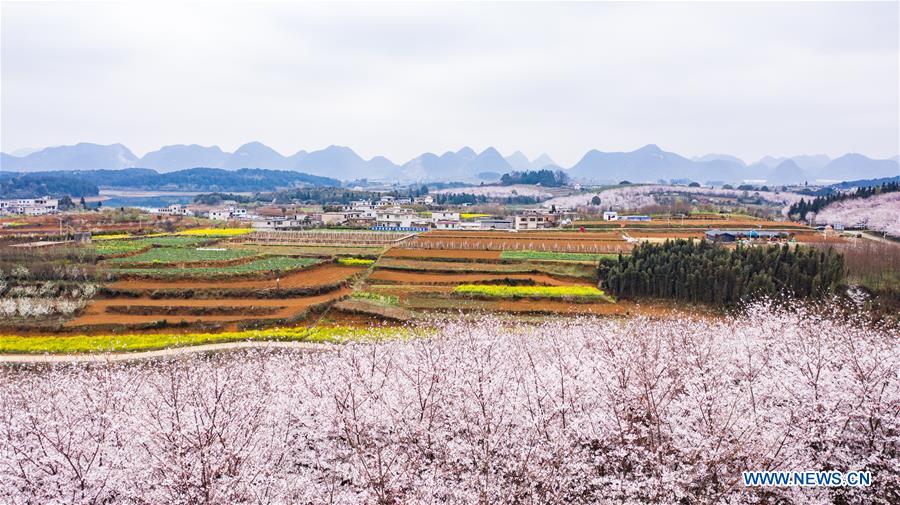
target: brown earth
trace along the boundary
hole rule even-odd
[[[669,231],[655,231],[633,230],[628,230],[626,233],[631,237],[638,239],[649,238],[669,238],[673,239],[678,238],[686,238],[703,239],[705,236],[704,232],[700,231],[689,231],[691,230],[679,231],[675,230]]]
[[[150,279],[144,280],[136,279],[118,280],[108,286],[113,289],[136,290],[183,289],[264,289],[275,288],[275,279],[249,279],[229,281],[201,281],[177,280],[169,281]],[[280,287],[285,289],[292,288],[305,288],[332,284],[342,281],[363,270],[359,267],[338,265],[333,263],[327,263],[322,265],[306,268],[284,276],[280,277]]]
[[[368,281],[374,283],[378,281],[405,284],[414,284],[435,285],[448,284],[452,285],[509,279],[533,280],[536,284],[554,286],[579,285],[592,285],[592,283],[576,279],[561,279],[542,274],[520,273],[461,273],[455,274],[437,273],[408,272],[393,270],[377,270],[368,277]]]
[[[387,257],[412,258],[439,258],[480,260],[489,259],[500,260],[500,251],[472,250],[450,249],[422,249],[392,248],[383,255]]]
[[[835,232],[830,232],[827,236],[818,232],[812,232],[808,233],[799,233],[794,237],[797,242],[804,243],[833,243],[838,244],[849,242],[845,238],[840,236]]]
[[[446,271],[450,270],[454,271],[467,272],[475,271],[480,272],[520,272],[529,270],[534,267],[526,263],[498,263],[425,260],[402,259],[382,257],[375,266],[382,268],[391,268],[424,271],[435,270]]]
[[[304,310],[308,307],[349,295],[352,291],[349,287],[322,295],[308,297],[281,299],[191,299],[183,300],[139,298],[135,299],[105,299],[97,300],[89,304],[82,315],[68,322],[66,326],[151,323],[165,319],[171,322],[183,321],[194,322],[214,321],[219,322],[241,321],[255,319],[288,318]],[[118,305],[196,307],[242,307],[277,307],[278,311],[268,315],[218,315],[196,316],[125,315],[107,313],[105,308]]]

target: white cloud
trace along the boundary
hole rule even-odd
[[[687,155],[727,151],[751,160],[769,154],[862,152],[879,158],[897,154],[899,133],[898,3],[686,4],[481,4],[107,3],[25,4],[3,3],[0,117],[3,150],[78,142],[125,143],[139,154],[172,143],[217,144],[228,150],[257,139],[287,154],[337,144],[349,145],[365,156],[384,154],[400,163],[423,151],[495,146],[505,153],[520,149],[532,157],[545,150],[564,165],[574,163],[587,149],[630,150],[650,142]]]

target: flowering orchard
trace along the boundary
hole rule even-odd
[[[748,192],[741,190],[715,188],[703,188],[663,185],[637,185],[617,187],[604,190],[596,194],[601,200],[602,207],[618,210],[634,210],[656,204],[658,195],[669,193],[681,193],[718,197],[736,198],[744,196]],[[752,191],[753,195],[770,202],[784,205],[782,212],[786,216],[790,205],[800,201],[802,195],[788,192]],[[553,198],[542,203],[547,209],[553,205],[560,207],[576,207],[589,205],[595,194],[585,193],[576,195]]]
[[[846,227],[861,228],[882,232],[900,238],[900,192],[892,192],[877,195],[866,198],[856,198],[839,201],[831,204],[822,209],[814,218],[815,222],[819,224],[840,224]]]
[[[0,370],[0,503],[650,503],[896,503],[900,497],[898,342],[896,329],[871,327],[862,321],[832,319],[802,308],[791,311],[754,306],[744,315],[725,320],[579,319],[524,325],[501,320],[439,321],[441,329],[427,337],[337,347],[335,351],[311,354],[259,351],[126,364]],[[874,478],[870,487],[810,488],[746,488],[740,477],[744,470],[867,470]]]

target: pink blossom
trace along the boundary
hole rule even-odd
[[[847,228],[862,228],[886,233],[895,237],[900,237],[900,192],[892,192],[877,195],[866,198],[851,198],[833,203],[820,210],[815,217],[816,224],[831,225],[840,224]]]
[[[78,365],[0,370],[0,502],[7,503],[669,503],[890,503],[900,489],[900,476],[896,448],[900,424],[900,355],[896,328],[877,328],[864,321],[825,316],[812,308],[753,306],[743,315],[722,319],[566,319],[530,325],[495,319],[434,321],[436,331],[421,329],[419,337],[382,343],[349,345],[316,355],[269,350],[107,365]],[[867,488],[744,488],[740,477],[743,470],[869,469],[875,484]]]

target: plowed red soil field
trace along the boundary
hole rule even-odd
[[[631,237],[638,239],[649,238],[669,238],[673,239],[680,238],[686,238],[702,239],[706,236],[703,231],[692,231],[688,230],[682,231],[675,230],[669,231],[658,231],[628,230],[627,234]]]
[[[574,279],[563,280],[543,274],[517,273],[462,273],[456,274],[407,272],[392,270],[377,270],[368,277],[369,282],[375,284],[379,281],[403,284],[446,285],[451,285],[510,279],[532,280],[539,285],[561,286],[568,285],[591,285],[590,282]]]
[[[275,279],[256,280],[212,281],[198,281],[176,280],[171,281],[130,279],[117,281],[108,286],[115,289],[138,290],[179,289],[267,289],[275,287]],[[280,288],[298,288],[313,287],[341,282],[364,269],[359,267],[346,266],[331,263],[300,270],[280,278]]]
[[[431,271],[438,270],[442,271],[475,272],[508,272],[513,273],[533,270],[535,266],[524,263],[498,263],[422,260],[387,258],[383,258],[378,261],[377,265],[379,268],[394,269],[398,270],[405,269],[412,271]]]
[[[83,315],[68,322],[66,326],[102,325],[111,324],[132,324],[149,323],[165,319],[172,322],[186,321],[191,322],[216,321],[214,322],[241,321],[255,319],[288,318],[311,306],[348,295],[352,290],[348,287],[325,294],[308,297],[281,299],[154,299],[147,298],[129,299],[105,299],[97,300],[88,305]],[[261,315],[207,315],[201,316],[183,315],[139,315],[106,313],[106,308],[112,306],[207,307],[251,307],[279,307],[278,311],[273,314]]]
[[[838,235],[834,232],[830,232],[827,236],[821,233],[812,232],[808,233],[798,233],[795,237],[795,241],[802,243],[847,243],[846,239]]]
[[[492,259],[499,260],[501,251],[470,250],[450,249],[421,249],[393,248],[383,255],[387,257],[410,258],[440,258],[459,259],[488,260]]]

